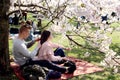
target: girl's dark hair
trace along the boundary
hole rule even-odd
[[[51,32],[46,30],[44,30],[41,35],[41,37],[40,41],[41,39],[40,43],[41,45],[48,40],[48,39],[51,34]]]

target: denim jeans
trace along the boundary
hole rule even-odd
[[[62,48],[57,48],[54,52],[54,56],[58,56],[65,57],[65,54]],[[60,60],[62,61],[52,61],[52,63],[57,64],[62,64],[66,61],[64,60]]]
[[[22,67],[29,65],[33,65],[36,64],[42,66],[40,67],[45,67],[49,69],[63,73],[67,72],[66,71],[66,68],[64,67],[60,67],[51,62],[50,62],[46,60],[34,60],[30,59],[27,63],[26,61],[26,65],[25,63]]]
[[[62,48],[58,48],[54,51],[54,55],[57,56],[65,57],[65,54]]]

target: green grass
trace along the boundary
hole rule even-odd
[[[63,36],[55,34],[53,34],[54,37],[53,42],[58,43],[65,46],[66,47],[70,47],[73,49],[70,51],[66,51],[66,55],[71,56],[73,56],[80,59],[85,60],[94,64],[100,66],[100,61],[102,61],[104,57],[105,54],[97,52],[90,50],[88,50],[75,46],[74,47],[69,44],[69,42],[67,38]],[[68,80],[120,80],[120,74],[118,73],[114,74],[112,69],[106,68],[103,70],[105,71],[99,72],[88,74],[78,76],[71,79]],[[115,31],[111,34],[108,33],[107,35],[112,38],[112,43],[110,47],[112,49],[118,53],[119,55],[120,53],[120,32],[116,31]],[[85,44],[84,40],[79,38],[74,37],[75,40],[82,44]],[[12,50],[12,40],[9,40],[9,50],[11,56]],[[86,58],[85,56],[84,58],[84,53],[86,52],[90,52],[91,54],[90,56]],[[110,25],[112,26],[110,27],[114,27],[119,26],[119,23],[115,23]],[[12,80],[18,80],[14,77],[16,76],[12,74],[11,77]],[[44,25],[49,21],[47,20],[45,20],[41,23]],[[32,48],[28,49],[31,51],[33,50],[36,45],[36,43]],[[30,13],[29,18],[29,19],[33,19],[32,15]],[[2,78],[3,79],[1,79],[0,77],[0,80],[7,80]]]
[[[54,37],[53,42],[61,44],[67,47],[70,47],[73,49],[71,51],[67,51],[66,54],[69,56],[73,56],[80,59],[85,60],[94,64],[100,66],[100,61],[104,58],[104,54],[96,52],[92,52],[91,50],[86,50],[82,48],[76,47],[71,47],[72,46],[68,44],[70,43],[69,42],[67,38],[60,35],[53,34],[55,35],[53,35]],[[111,69],[107,68],[105,68],[104,71],[100,72],[99,72],[88,74],[78,76],[71,79],[68,80],[120,80],[120,75],[119,73],[115,74],[113,74],[113,71]],[[114,46],[113,44],[119,43],[120,43],[120,41],[115,39],[119,39],[117,38],[120,37],[120,36],[115,34],[117,33],[117,34],[120,32],[113,32],[113,34],[109,34],[110,38],[111,36],[113,40],[112,40],[113,42],[111,43],[114,43],[110,46],[113,46],[111,47],[113,50],[113,47],[116,48],[117,48],[115,44]],[[90,52],[91,54],[87,59],[86,57],[85,59],[84,54],[86,51]],[[11,53],[12,50],[12,40],[9,40],[9,47]],[[33,50],[36,45],[36,44],[31,48],[29,49],[32,50]],[[15,78],[13,75],[12,78]],[[80,42],[82,43],[81,40]],[[120,52],[120,49],[118,49],[119,50]]]
[[[113,23],[109,26],[115,28],[120,27],[120,22],[116,22],[114,23]]]
[[[112,42],[113,44],[120,43],[120,32],[118,31],[114,31],[111,35],[109,32],[108,37],[109,35],[112,39]]]

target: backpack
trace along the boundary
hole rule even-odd
[[[76,69],[76,66],[74,62],[69,60],[67,60],[64,64],[65,67],[68,67],[68,72],[69,74],[73,73]]]
[[[61,78],[61,72],[57,72],[57,71],[52,70],[50,71],[49,71],[47,75],[46,80],[52,80],[50,79],[57,80]]]
[[[22,72],[23,78],[24,76],[25,80],[45,80],[46,78],[46,74],[42,67],[38,65],[34,64],[36,65],[30,65],[23,67]]]

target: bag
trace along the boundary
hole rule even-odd
[[[64,64],[65,67],[68,67],[68,73],[70,73],[70,74],[74,72],[76,70],[76,66],[74,62],[72,61],[67,60]]]
[[[57,80],[61,78],[61,72],[59,72],[51,70],[51,72],[50,70],[48,74],[47,75],[46,80],[51,80],[52,79]]]
[[[26,80],[45,80],[46,76],[46,74],[42,67],[38,65],[34,64],[36,65],[30,65],[23,67],[22,72],[23,76],[25,79]]]

